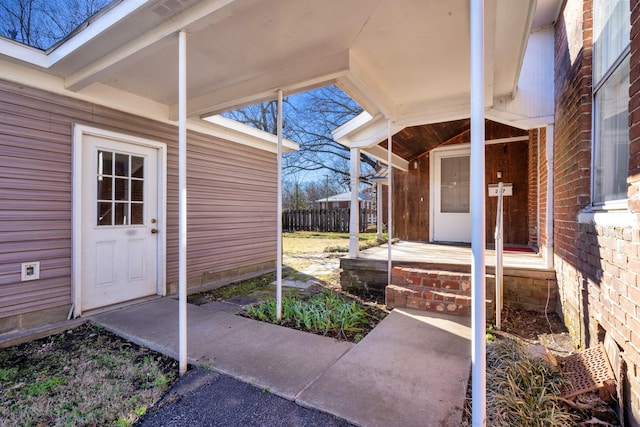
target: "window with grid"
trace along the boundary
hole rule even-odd
[[[593,29],[593,104],[594,114],[593,180],[592,188],[594,205],[603,206],[612,202],[623,201],[627,198],[627,180],[629,161],[629,126],[628,121],[630,57],[630,0],[603,0],[594,2]]]

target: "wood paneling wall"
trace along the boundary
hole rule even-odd
[[[172,126],[117,111],[97,105],[6,82],[0,80],[0,318],[71,304],[71,217],[72,125],[78,123],[142,137],[168,144],[167,259],[167,283],[177,282],[177,129]],[[272,262],[275,257],[276,188],[275,154],[200,134],[190,132],[188,136],[188,277],[192,278],[242,267]],[[20,282],[21,262],[41,261],[41,280]]]
[[[505,244],[527,245],[529,241],[529,222],[528,141],[487,145],[485,152],[486,161],[485,184],[498,183],[496,172],[501,170],[503,174],[502,182],[513,183],[514,195],[504,198]],[[393,179],[394,195],[393,217],[394,221],[394,236],[403,240],[418,241],[429,241],[429,153],[418,158],[418,167],[414,168],[413,162],[410,162],[409,170],[405,172],[395,170]],[[492,243],[494,238],[497,198],[486,197],[486,241]]]

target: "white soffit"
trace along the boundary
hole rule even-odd
[[[95,21],[93,33],[82,31],[51,52],[56,64],[44,71],[64,79],[68,90],[81,92],[95,84],[101,84],[168,106],[173,113],[177,102],[177,30],[187,29],[188,109],[193,118],[274,98],[278,88],[289,94],[335,82],[373,115],[380,114],[400,127],[417,124],[434,117],[458,116],[468,107],[469,85],[469,0],[170,0],[126,0]],[[486,0],[487,26],[487,107],[498,97],[512,95],[519,73],[535,0]],[[121,14],[127,6],[130,13]]]

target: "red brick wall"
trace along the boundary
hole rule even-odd
[[[547,142],[546,135],[546,128],[539,128],[538,132],[540,136],[539,145],[539,196],[539,204],[538,208],[539,218],[539,240],[538,245],[541,250],[540,252],[543,253],[542,248],[548,243],[546,222],[547,218],[546,212],[547,206],[547,178],[548,170],[547,166],[546,147]]]
[[[529,246],[538,247],[538,200],[539,190],[542,191],[544,189],[539,188],[538,176],[539,146],[538,142],[539,134],[539,130],[533,130],[529,132],[528,155],[528,184],[529,188],[528,195],[528,242]]]
[[[590,210],[592,90],[592,1],[584,1],[582,31],[577,33],[579,40],[574,40],[561,13],[556,26],[555,86],[556,92],[556,106],[554,152],[554,249],[560,301],[565,322],[582,347],[590,347],[601,341],[606,333],[613,337],[620,350],[621,360],[613,361],[626,375],[624,397],[629,425],[640,425],[640,277],[640,231],[637,224],[640,211],[640,44],[640,6],[638,0],[632,0],[631,88],[630,115],[631,154],[629,180],[630,212],[614,213],[598,212],[594,215]],[[568,46],[582,46],[577,55]],[[542,232],[543,242],[547,237]]]

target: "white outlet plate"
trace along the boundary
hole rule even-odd
[[[21,280],[23,281],[36,280],[40,278],[40,262],[28,262],[22,263],[21,274]]]

